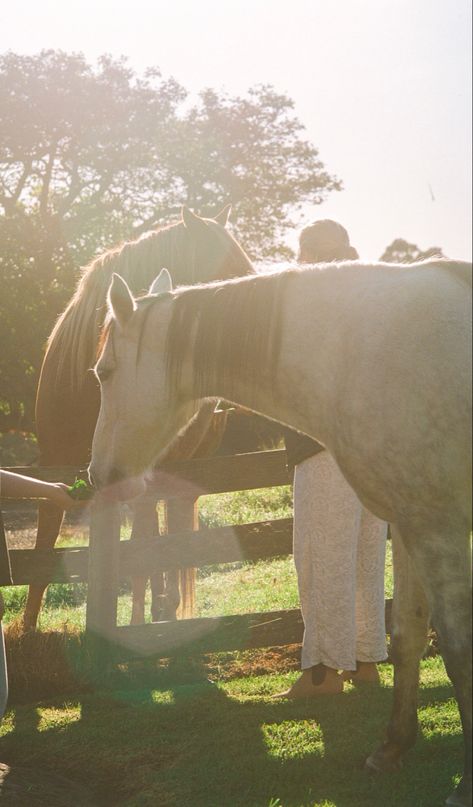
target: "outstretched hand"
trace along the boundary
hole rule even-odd
[[[77,499],[69,492],[69,488],[65,483],[59,482],[48,482],[40,480],[4,470],[0,470],[0,496],[8,498],[18,498],[47,499],[63,510],[70,509],[78,504]]]
[[[60,508],[64,510],[67,510],[80,504],[80,501],[72,497],[66,484],[58,482],[59,483],[50,483],[50,491],[47,497],[49,499]]]

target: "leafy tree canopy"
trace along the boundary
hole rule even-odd
[[[183,203],[205,215],[232,201],[236,234],[252,257],[291,257],[283,238],[288,228],[295,225],[300,206],[319,203],[342,183],[326,171],[314,146],[304,138],[304,128],[294,113],[293,102],[269,86],[252,87],[245,96],[231,96],[208,88],[195,103],[190,104],[185,89],[172,78],[164,78],[158,68],[151,68],[139,77],[124,60],[103,56],[93,66],[81,55],[49,50],[30,57],[9,52],[0,56],[0,283],[0,337],[3,348],[0,358],[0,428],[32,428],[35,389],[46,338],[74,288],[78,268],[106,248],[177,217]]]
[[[408,242],[401,238],[397,238],[387,247],[380,259],[382,261],[393,263],[412,263],[418,261],[425,260],[429,258],[444,257],[441,247],[431,247],[423,251],[416,245]]]

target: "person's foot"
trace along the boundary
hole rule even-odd
[[[380,679],[376,663],[372,662],[357,662],[357,669],[354,671],[346,671],[342,672],[341,677],[343,681],[350,681],[355,684],[360,683],[368,683],[378,685],[380,684]]]
[[[337,671],[322,664],[303,670],[301,675],[289,689],[273,696],[275,699],[282,698],[297,699],[301,698],[316,697],[322,695],[330,695],[341,694],[343,691],[343,682],[341,677]]]

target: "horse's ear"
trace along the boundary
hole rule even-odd
[[[136,304],[133,296],[126,282],[120,275],[113,273],[112,281],[109,288],[107,300],[109,310],[115,320],[123,327],[129,320],[136,308]]]
[[[203,228],[207,226],[204,220],[184,205],[182,208],[182,221],[185,227],[191,231],[193,230],[196,231],[201,232]]]
[[[229,203],[216,215],[214,216],[214,220],[222,226],[225,227],[228,222],[229,217],[232,209],[231,203]]]
[[[155,295],[172,291],[173,287],[172,280],[171,276],[169,272],[166,268],[162,268],[158,276],[155,278],[150,287],[149,292],[150,295]]]

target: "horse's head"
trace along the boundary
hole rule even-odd
[[[246,253],[226,228],[231,207],[230,204],[213,218],[202,218],[185,207],[182,208],[182,220],[175,230],[177,238],[173,255],[161,264],[171,269],[175,285],[184,285],[222,280],[254,273],[253,267]]]
[[[98,489],[113,485],[118,498],[130,498],[144,490],[143,474],[166,450],[176,435],[189,421],[197,410],[197,404],[186,402],[168,389],[166,383],[166,335],[172,307],[172,282],[167,270],[163,270],[150,289],[150,296],[136,300],[125,281],[118,275],[114,275],[108,294],[109,316],[104,335],[102,348],[95,369],[101,387],[101,406],[92,446],[92,459],[89,470],[91,480]]]

